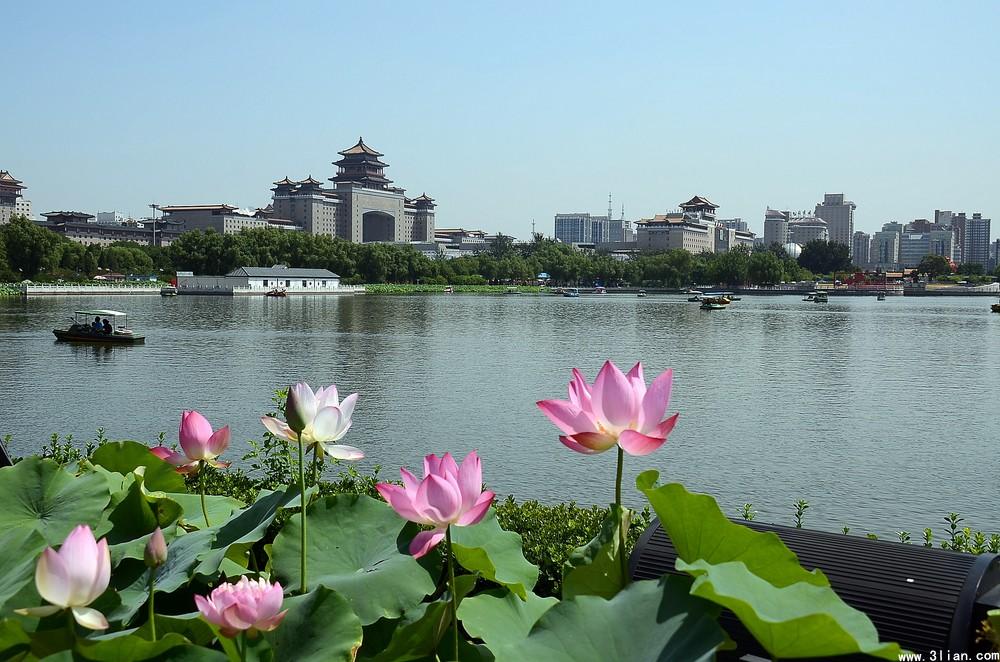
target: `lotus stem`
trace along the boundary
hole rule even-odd
[[[156,567],[151,567],[149,570],[150,573],[149,582],[148,613],[148,620],[150,624],[151,640],[155,642],[157,638],[156,630],[154,604],[154,595]]]
[[[451,593],[451,614],[454,633],[454,659],[459,661],[459,625],[457,617],[458,599],[454,569],[454,558],[450,528],[450,524],[446,529],[447,551],[447,561],[449,577],[449,589]]]
[[[304,456],[304,446],[302,440],[301,431],[296,434],[298,442],[299,472],[300,502],[301,506],[300,565],[301,580],[300,585],[300,593],[303,594],[307,593],[307,568],[306,553],[307,529],[306,506],[306,494]]]
[[[237,647],[240,653],[240,658],[241,662],[246,662],[247,658],[247,654],[248,642],[246,630],[241,632],[241,633],[239,638],[243,644],[237,643]]]
[[[211,527],[209,520],[206,504],[204,482],[204,471],[207,463],[203,460],[199,462],[199,469],[198,473],[199,479],[199,488],[201,504],[205,521],[206,528]]]
[[[314,453],[312,468],[312,481],[313,485],[318,485],[318,470],[319,462],[320,446],[317,442],[313,447]]]
[[[620,508],[622,520],[619,525],[620,562],[622,579],[624,585],[629,584],[626,550],[626,529],[624,523],[624,509],[621,496],[621,488],[623,472],[624,452],[620,444],[617,448],[617,463],[615,497],[615,504]]]

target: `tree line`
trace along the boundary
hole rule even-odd
[[[847,246],[821,241],[809,242],[795,260],[779,245],[752,251],[742,246],[725,253],[692,253],[679,249],[640,255],[626,261],[609,254],[581,251],[553,239],[535,235],[530,242],[516,245],[511,237],[500,235],[485,252],[451,259],[427,257],[410,246],[374,243],[360,244],[333,237],[268,228],[247,230],[224,236],[213,231],[187,231],[168,246],[161,247],[124,243],[84,246],[25,219],[18,218],[0,228],[0,281],[12,282],[27,279],[88,279],[103,269],[128,274],[163,274],[165,278],[180,270],[207,275],[223,275],[238,267],[283,264],[293,267],[324,268],[340,275],[346,283],[381,283],[474,284],[532,282],[543,272],[557,285],[614,285],[626,283],[638,286],[679,288],[695,284],[738,286],[751,284],[764,285],[812,279],[814,274],[844,273],[852,269]]]

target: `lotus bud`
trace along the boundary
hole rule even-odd
[[[297,384],[293,386],[289,386],[285,406],[285,419],[289,428],[297,434],[301,434],[303,430],[307,427],[309,417],[304,413],[302,398],[299,389],[301,385]]]
[[[161,529],[157,526],[146,545],[144,552],[144,560],[146,565],[151,568],[155,568],[165,563],[167,559],[167,547]]]

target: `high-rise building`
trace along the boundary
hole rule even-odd
[[[567,243],[582,243],[586,244],[593,243],[593,225],[590,213],[567,213],[555,215],[554,236],[557,240]]]
[[[896,269],[898,266],[899,255],[900,233],[892,229],[888,230],[883,229],[882,231],[874,233],[871,240],[870,251],[870,263],[875,267],[885,270]]]
[[[786,211],[781,211],[768,208],[765,213],[763,239],[765,247],[769,247],[773,244],[777,244],[783,246],[789,242],[789,225],[790,212]]]
[[[6,170],[0,170],[0,224],[4,224],[9,223],[12,217],[16,214],[20,213],[18,210],[18,198],[22,197],[22,190],[26,189],[21,181],[16,179]]]
[[[953,236],[951,230],[934,230],[922,233],[905,232],[900,235],[898,261],[902,268],[916,268],[926,256],[931,255],[943,256],[950,260],[953,260]]]
[[[852,240],[852,257],[854,264],[866,269],[870,263],[871,235],[862,231],[855,231]]]
[[[818,216],[806,214],[790,214],[788,224],[788,241],[803,246],[811,241],[818,240],[831,242],[828,223]]]
[[[983,218],[981,213],[974,213],[971,219],[966,220],[965,239],[962,252],[963,263],[974,264],[981,264],[985,269],[989,262],[990,227],[991,219]]]
[[[749,232],[749,227],[747,223],[740,218],[734,218],[732,219],[719,219],[718,221],[724,228],[745,232]]]
[[[854,202],[846,200],[844,194],[824,194],[823,203],[818,203],[815,208],[815,215],[826,221],[829,233],[829,241],[843,244],[849,248],[852,246],[852,240],[854,232],[854,213],[856,206]]]
[[[120,225],[125,221],[125,217],[116,211],[112,211],[108,212],[98,212],[96,215],[95,223],[99,224],[116,225]]]

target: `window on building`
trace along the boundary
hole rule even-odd
[[[307,282],[306,280],[302,280],[302,286],[305,287],[307,286]]]
[[[266,279],[264,280],[263,281],[263,286],[266,287],[269,285],[269,281]]]
[[[285,287],[290,287],[290,280],[286,280],[285,283]]]
[[[327,286],[327,281],[325,280],[322,281],[322,286],[325,287]]]

